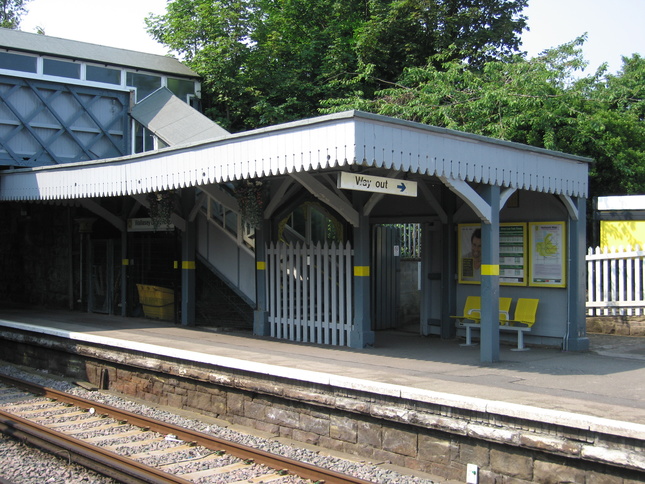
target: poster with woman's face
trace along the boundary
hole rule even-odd
[[[526,245],[526,223],[515,223],[500,223],[499,240],[499,284],[504,285],[512,285],[523,286],[527,284],[527,265],[528,261]],[[480,224],[458,224],[458,265],[459,283],[468,284],[475,284],[481,282],[482,250],[482,233]]]
[[[481,270],[482,241],[481,226],[477,224],[470,225],[460,225],[459,230],[459,262],[458,266],[460,283],[476,283],[480,282]]]

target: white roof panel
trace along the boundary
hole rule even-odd
[[[164,141],[167,145],[172,146],[222,138],[230,133],[174,95],[167,88],[161,87],[132,108],[131,116]]]
[[[353,165],[372,166],[480,183],[587,198],[588,184],[588,167],[590,159],[440,128],[354,111],[341,113],[230,135],[218,140],[119,158],[56,166],[16,170],[0,173],[0,200],[45,200],[125,195],[222,182]]]

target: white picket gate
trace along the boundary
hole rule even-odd
[[[618,315],[640,315],[645,314],[645,287],[643,279],[645,275],[645,251],[641,250],[639,246],[634,247],[603,249],[596,247],[596,249],[590,248],[586,257],[587,265],[587,314],[591,316]]]
[[[266,285],[270,328],[270,336],[295,341],[344,346],[349,344],[349,336],[353,323],[352,284],[353,274],[352,257],[353,253],[349,241],[345,246],[341,244],[302,246],[298,244],[291,246],[283,243],[271,244],[267,247]]]

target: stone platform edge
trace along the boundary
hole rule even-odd
[[[517,418],[552,425],[558,425],[580,430],[603,433],[621,437],[645,440],[645,425],[586,415],[500,401],[465,396],[341,376],[328,373],[297,369],[239,359],[120,339],[70,331],[0,319],[0,326],[8,328],[82,342],[96,344],[148,354],[152,356],[161,356],[275,377],[363,392],[471,411],[481,412],[506,417]]]

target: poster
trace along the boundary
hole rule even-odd
[[[530,278],[529,286],[562,287],[566,286],[565,262],[566,258],[565,233],[565,222],[530,222],[529,227]]]
[[[526,223],[505,223],[500,225],[500,251],[499,255],[500,275],[500,284],[507,285],[526,285],[527,281],[526,232]],[[481,224],[460,224],[458,232],[458,252],[459,256],[458,265],[459,283],[468,284],[476,284],[481,282]]]
[[[500,269],[500,284],[511,285],[526,285],[527,281],[527,264],[528,260],[526,246],[526,224],[522,223],[518,224],[512,224],[501,224],[500,229],[500,253],[499,257]]]

